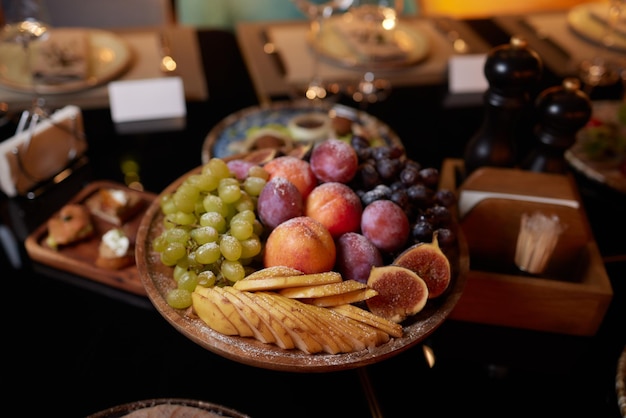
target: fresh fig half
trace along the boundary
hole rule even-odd
[[[392,322],[399,323],[408,317],[414,315],[422,310],[426,303],[428,298],[428,289],[426,283],[414,272],[403,267],[391,265],[372,267],[367,283],[369,287],[377,291],[378,294],[366,300],[367,307],[371,312]]]
[[[451,266],[449,260],[439,247],[437,236],[437,232],[435,232],[431,243],[418,243],[408,248],[395,258],[393,265],[404,267],[414,272],[425,281],[429,291],[428,299],[432,299],[442,295],[448,287],[451,281]]]

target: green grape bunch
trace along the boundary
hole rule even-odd
[[[162,263],[173,268],[173,278],[178,285],[165,296],[168,304],[174,308],[183,309],[191,306],[191,294],[198,285],[207,287],[231,285],[255,269],[254,264],[262,253],[262,242],[263,226],[256,215],[256,206],[258,197],[269,178],[269,173],[259,166],[252,167],[244,180],[237,179],[223,159],[212,158],[200,170],[184,179],[175,191],[161,198],[160,207],[164,217],[164,229],[152,242],[153,249],[158,252]]]

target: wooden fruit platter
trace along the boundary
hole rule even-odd
[[[388,342],[373,349],[344,354],[310,354],[297,350],[286,350],[274,345],[261,343],[252,338],[224,335],[213,330],[199,319],[188,316],[185,310],[173,309],[166,301],[165,296],[169,290],[176,286],[173,276],[173,269],[162,264],[158,253],[152,249],[152,242],[163,230],[163,216],[157,197],[147,210],[138,229],[136,244],[136,261],[138,272],[150,300],[165,319],[181,333],[204,348],[231,360],[257,367],[275,370],[297,372],[325,372],[350,369],[378,362],[393,356],[421,342],[436,330],[448,316],[461,296],[469,267],[468,251],[464,238],[459,236],[458,256],[452,259],[453,279],[445,294],[438,298],[429,301],[423,310],[403,323],[404,336],[397,338],[391,338]],[[184,180],[187,176],[200,171],[199,168],[183,176],[166,188],[160,196],[172,193]]]
[[[98,255],[98,249],[101,235],[115,226],[97,217],[92,216],[95,233],[92,237],[86,240],[54,250],[45,243],[48,232],[47,222],[45,222],[29,235],[25,241],[25,248],[31,259],[40,263],[90,279],[94,281],[138,295],[145,296],[146,294],[136,266],[132,265],[119,270],[115,270],[97,267],[95,261]],[[91,182],[67,203],[84,203],[93,195],[103,188],[124,190],[125,192],[140,195],[143,207],[140,211],[122,226],[127,235],[132,241],[135,237],[144,213],[155,198],[155,194],[130,189],[123,184],[107,181]]]

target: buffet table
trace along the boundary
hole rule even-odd
[[[475,413],[484,416],[570,416],[620,417],[615,391],[616,362],[626,343],[624,323],[626,302],[626,241],[615,239],[616,231],[625,231],[623,212],[626,197],[576,174],[582,203],[605,264],[614,295],[602,322],[594,336],[580,336],[477,323],[456,318],[444,322],[426,341],[383,362],[355,369],[325,373],[293,373],[246,366],[211,353],[179,333],[159,315],[147,298],[31,261],[22,246],[26,237],[65,202],[93,181],[127,182],[124,162],[137,163],[136,177],[146,191],[157,194],[182,175],[201,164],[201,151],[209,130],[229,114],[264,101],[290,98],[274,71],[264,82],[250,60],[255,43],[241,42],[248,37],[257,38],[254,26],[240,28],[239,34],[205,29],[195,32],[208,94],[187,98],[186,124],[183,130],[129,134],[118,134],[106,105],[85,107],[83,114],[88,147],[88,164],[38,199],[2,197],[2,226],[8,226],[17,244],[19,258],[5,256],[0,259],[8,298],[9,360],[20,363],[6,378],[11,384],[10,395],[33,394],[36,398],[26,409],[37,415],[53,411],[68,416],[85,416],[118,404],[153,398],[177,398],[198,399],[224,405],[254,417],[320,416],[397,417],[410,415],[449,416]],[[474,100],[465,105],[450,105],[445,76],[437,75],[426,82],[397,84],[388,100],[367,106],[365,110],[391,126],[403,141],[408,155],[426,166],[441,167],[449,158],[461,158],[468,138],[478,129],[482,120],[482,102]],[[480,50],[506,43],[512,34],[497,19],[457,22]],[[548,67],[541,88],[556,85],[562,76]],[[0,128],[0,138],[9,138],[16,127],[14,121]],[[356,107],[347,97],[340,102]]]

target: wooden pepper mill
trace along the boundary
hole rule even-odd
[[[517,147],[516,143],[519,131],[518,123],[532,106],[531,91],[536,87],[542,75],[543,69],[542,61],[536,52],[530,49],[524,39],[514,36],[509,43],[496,47],[489,52],[484,68],[484,73],[489,85],[484,97],[485,113],[482,126],[467,144],[464,156],[465,174],[468,175],[481,166],[512,167],[518,163]]]
[[[564,157],[565,151],[575,143],[577,133],[589,120],[592,113],[592,107],[589,97],[581,89],[581,82],[575,78],[566,78],[561,85],[546,89],[538,97],[536,103],[537,120],[536,137],[538,144],[530,153],[521,165],[522,169],[541,172],[564,173],[568,170]]]

